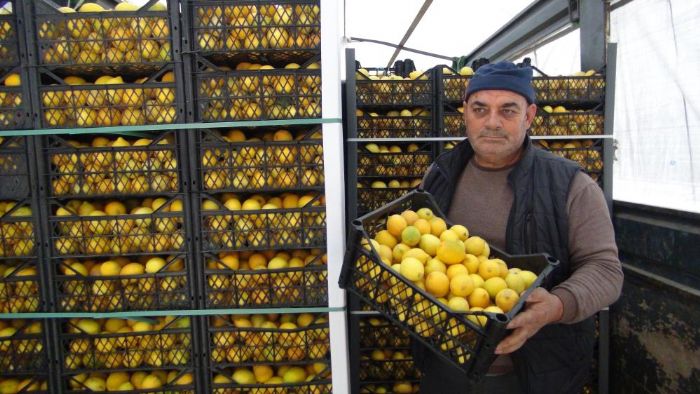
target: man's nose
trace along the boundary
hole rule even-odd
[[[500,115],[497,110],[489,110],[487,116],[485,126],[490,129],[500,129],[502,126],[501,119]]]

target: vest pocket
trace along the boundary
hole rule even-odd
[[[523,347],[515,354],[516,360],[516,366],[521,382],[525,382],[529,393],[578,393],[589,377],[593,356],[594,336],[588,320],[571,326],[555,324],[543,327],[536,335],[529,339]]]

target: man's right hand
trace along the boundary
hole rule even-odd
[[[552,294],[543,288],[535,288],[526,300],[525,309],[515,316],[512,321],[508,324],[507,328],[514,331],[501,341],[496,348],[495,354],[509,354],[519,349],[525,342],[528,339],[534,335],[543,327],[548,324],[559,321],[563,313],[563,303],[556,295]]]

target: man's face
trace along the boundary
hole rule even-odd
[[[504,167],[514,163],[519,159],[522,145],[525,138],[526,132],[535,116],[536,108],[534,104],[528,105],[524,97],[514,92],[503,90],[483,90],[471,94],[464,106],[464,119],[467,131],[467,136],[475,152],[476,163],[484,167],[495,168]]]

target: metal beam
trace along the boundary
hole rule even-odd
[[[581,62],[581,70],[600,70],[606,63],[606,45],[609,32],[608,14],[606,11],[606,0],[581,0],[580,5],[580,40]]]
[[[512,19],[467,56],[467,65],[478,58],[487,58],[492,61],[504,60],[506,59],[513,60],[516,54],[521,52],[525,48],[530,47],[563,29],[578,23],[579,16],[578,9],[579,0],[539,0],[532,4]]]
[[[386,67],[390,68],[403,47],[406,43],[410,37],[420,21],[429,8],[433,1],[434,0],[425,0],[421,8],[406,32],[397,47],[390,59]]]

